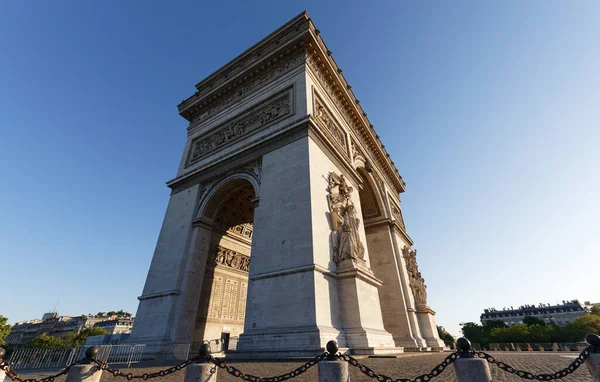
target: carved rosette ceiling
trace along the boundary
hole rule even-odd
[[[262,158],[258,158],[239,167],[230,170],[221,175],[217,178],[215,178],[204,183],[199,197],[199,205],[202,206],[205,202],[211,190],[224,179],[234,174],[247,174],[254,178],[259,186],[261,182],[262,168]],[[251,185],[247,185],[247,187],[243,188],[245,195],[238,195],[241,199],[247,201],[249,207],[252,207],[252,214],[254,210],[254,205],[252,201],[254,200],[256,196],[253,188]],[[247,221],[253,222],[253,218]],[[239,189],[237,192],[241,192]]]
[[[417,304],[427,304],[427,294],[425,282],[418,269],[416,258],[417,252],[406,245],[402,250],[406,265],[409,276],[409,281],[412,292],[414,297]]]
[[[217,227],[240,236],[251,241],[253,232],[254,207],[252,200],[254,197],[254,191],[251,185],[240,187],[229,193],[221,205],[215,218],[215,223]]]
[[[360,237],[360,221],[356,216],[356,209],[351,199],[351,195],[353,188],[348,185],[343,175],[339,175],[334,172],[329,174],[328,198],[332,228],[333,257],[333,261],[337,264],[345,260],[358,261],[364,263],[364,246]]]
[[[291,115],[294,113],[292,102],[292,92],[288,89],[260,105],[254,107],[242,114],[214,129],[211,129],[211,132],[196,138],[192,142],[188,162],[188,166],[205,157],[213,151],[220,150],[245,136]]]
[[[213,253],[212,262],[212,266],[221,266],[238,270],[245,272],[249,272],[250,256],[226,248],[218,245],[215,245]]]

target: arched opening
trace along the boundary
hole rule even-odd
[[[358,172],[361,178],[362,182],[359,188],[359,195],[362,214],[365,225],[371,220],[382,216],[381,196],[371,179],[371,177],[364,168],[359,168]]]
[[[238,337],[243,331],[246,307],[254,214],[255,190],[252,184],[246,179],[233,179],[218,188],[212,195],[202,210],[201,220],[211,227],[206,266],[202,284],[194,330],[192,350],[196,350],[205,341],[217,340],[226,341],[231,337]]]

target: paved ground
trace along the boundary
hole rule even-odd
[[[365,358],[358,360],[378,373],[387,375],[393,378],[412,378],[428,372],[449,354],[405,354],[397,358]],[[504,362],[518,369],[525,370],[535,373],[550,373],[562,369],[571,363],[578,353],[561,353],[555,354],[547,353],[492,353],[497,360]],[[264,377],[278,375],[293,370],[304,362],[231,362],[230,363],[244,372]],[[592,380],[586,366],[582,365],[576,372],[563,380],[575,382],[591,382]],[[518,377],[507,373],[499,369],[494,365],[490,365],[494,381],[523,381]],[[293,380],[300,382],[317,381],[317,365]],[[439,376],[432,381],[451,382],[457,381],[452,365]],[[183,370],[165,377],[156,379],[156,381],[173,382],[183,382],[184,372]],[[370,381],[374,380],[363,374],[356,368],[351,366],[351,381]],[[130,373],[139,374],[155,372],[166,367],[148,367],[129,368]],[[218,375],[218,382],[233,382],[239,380],[220,369]],[[37,378],[50,375],[50,372],[39,373],[39,372],[20,373],[22,378]],[[124,378],[116,378],[104,372],[101,382],[123,382],[128,380]],[[65,377],[60,377],[55,382],[64,382]]]

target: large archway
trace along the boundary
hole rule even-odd
[[[238,178],[227,182],[216,189],[202,208],[201,219],[205,225],[210,225],[211,232],[206,263],[199,301],[193,336],[193,350],[197,349],[203,342],[237,336],[243,332],[246,307],[254,214],[254,206],[256,195],[254,186],[247,180]]]

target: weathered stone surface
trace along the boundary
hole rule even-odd
[[[348,363],[344,361],[336,361],[322,360],[318,365],[318,382],[346,382],[350,381],[348,367]]]
[[[590,356],[586,361],[586,365],[592,377],[592,381],[595,382],[600,382],[600,354],[595,353],[590,355]]]
[[[454,361],[454,368],[459,382],[491,382],[492,378],[489,367],[486,360],[478,358],[460,358]]]
[[[96,364],[83,364],[81,365],[77,365],[71,366],[66,378],[66,382],[99,382],[101,379],[103,373]]]
[[[218,368],[212,363],[195,363],[197,364],[192,364],[186,367],[185,372],[184,382],[216,382],[218,374]]]

